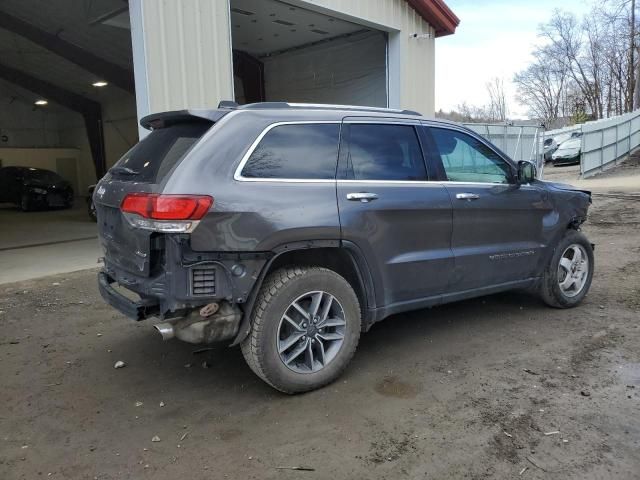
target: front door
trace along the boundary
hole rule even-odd
[[[365,255],[374,279],[377,306],[398,306],[441,294],[446,290],[453,261],[450,246],[452,222],[449,196],[443,185],[429,181],[418,133],[419,123],[382,123],[379,119],[370,121],[345,119],[343,124],[337,187],[338,203],[343,240],[353,241]]]
[[[543,190],[533,185],[517,185],[513,165],[480,139],[457,129],[428,127],[428,136],[433,147],[429,149],[434,164],[449,194],[453,210],[453,229],[451,241],[455,264],[450,292],[458,292],[528,279],[534,276],[544,253],[543,226],[544,216],[552,210]]]

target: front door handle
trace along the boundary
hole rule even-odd
[[[462,200],[475,200],[479,198],[479,195],[471,193],[458,193],[457,195],[456,193],[456,198]]]
[[[346,195],[347,200],[354,201],[359,201],[363,203],[367,203],[377,199],[378,195],[374,193],[364,192],[353,192]]]

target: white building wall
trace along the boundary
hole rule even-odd
[[[139,117],[154,112],[190,108],[215,108],[219,101],[233,99],[232,49],[229,27],[229,0],[130,0],[130,8],[137,104]]]
[[[130,7],[138,113],[139,117],[152,112],[189,108],[215,107],[219,101],[233,99],[233,76],[231,39],[229,21],[229,0],[129,0]],[[388,81],[390,107],[415,109],[426,115],[434,115],[434,31],[405,0],[286,0],[290,4],[316,11],[388,32],[389,36]],[[431,38],[409,38],[414,34],[431,34]]]

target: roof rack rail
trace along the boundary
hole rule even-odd
[[[346,105],[323,104],[303,103],[271,102],[250,103],[237,108],[242,109],[252,110],[265,109],[305,109],[350,110],[368,112],[383,112],[394,113],[417,116],[422,116],[422,114],[417,111],[377,107]]]

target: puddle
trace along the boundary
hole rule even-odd
[[[416,397],[418,390],[416,386],[402,381],[394,376],[384,377],[384,379],[375,385],[376,392],[384,396],[398,398],[407,399]]]

